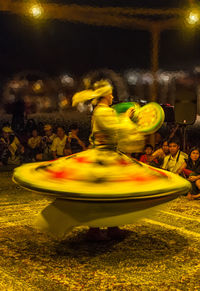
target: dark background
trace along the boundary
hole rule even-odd
[[[130,68],[150,69],[151,41],[151,36],[148,31],[89,25],[64,21],[52,20],[34,20],[28,17],[19,16],[10,13],[0,12],[0,78],[3,80],[8,77],[17,72],[25,70],[39,70],[54,75],[64,72],[79,76],[92,69],[102,68],[106,67],[120,72]],[[185,29],[184,26],[182,30],[172,30],[162,32],[160,42],[160,52],[159,61],[161,69],[172,70],[191,70],[200,64],[200,38],[199,29]],[[90,5],[102,7],[107,6],[157,8],[163,8],[188,7],[188,1],[174,1],[167,0],[157,1],[141,0],[109,1],[105,0],[99,1],[78,0],[68,1],[60,1],[43,1],[46,2],[73,4]]]

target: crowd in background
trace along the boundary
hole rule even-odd
[[[182,151],[180,141],[177,137],[174,137],[169,140],[163,140],[159,148],[154,151],[151,144],[146,144],[144,151],[144,154],[140,156],[140,161],[149,165],[163,169],[182,176],[190,181],[192,186],[191,190],[187,195],[188,199],[198,199],[200,196],[200,150],[197,146],[190,148],[188,154]]]
[[[24,128],[19,132],[14,131],[9,124],[5,124],[2,126],[0,139],[0,166],[2,167],[8,165],[18,165],[25,163],[39,161],[45,161],[54,159],[76,153],[86,150],[88,143],[82,140],[79,135],[79,126],[75,123],[70,125],[70,126],[67,132],[63,126],[58,126],[54,128],[49,124],[36,123],[33,119],[29,119]],[[192,147],[185,152],[181,151],[180,137],[175,135],[177,127],[174,129],[168,137],[168,139],[164,139],[158,132],[157,135],[158,139],[154,148],[151,144],[147,142],[145,147],[144,152],[136,155],[133,152],[132,157],[152,166],[164,169],[166,170],[182,176],[190,181],[192,185],[192,190],[186,195],[190,199],[196,199],[200,198],[200,151],[198,147]]]
[[[5,124],[1,129],[0,146],[0,166],[9,165],[19,165],[23,163],[33,162],[38,161],[45,161],[55,159],[64,156],[79,152],[86,149],[86,146],[79,136],[79,128],[75,123],[70,126],[68,134],[66,133],[65,128],[61,126],[57,126],[54,130],[50,124],[36,124],[34,120],[32,119],[27,121],[27,123],[24,129],[17,133],[13,131],[9,124]]]

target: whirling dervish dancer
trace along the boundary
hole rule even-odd
[[[40,192],[56,199],[42,211],[37,220],[36,225],[39,229],[47,231],[58,237],[63,237],[76,226],[85,225],[91,228],[107,227],[114,228],[129,223],[133,223],[137,219],[153,212],[152,208],[175,198],[180,194],[187,193],[190,188],[190,183],[177,175],[138,162],[128,157],[127,154],[141,151],[144,144],[144,135],[155,132],[161,126],[164,119],[163,109],[157,103],[150,103],[140,108],[138,104],[128,103],[116,105],[114,109],[110,107],[113,98],[111,85],[106,79],[91,84],[89,89],[76,93],[73,98],[73,107],[80,103],[92,103],[95,107],[92,118],[91,148],[85,151],[49,162],[36,163],[24,165],[16,169],[13,176],[14,181],[26,188]]]

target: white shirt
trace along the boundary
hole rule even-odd
[[[162,168],[171,172],[176,173],[178,169],[179,169],[188,157],[189,156],[185,153],[180,151],[178,151],[176,155],[177,156],[172,157],[172,155],[169,155],[164,158],[164,160]]]

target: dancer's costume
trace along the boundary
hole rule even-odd
[[[111,108],[102,103],[99,98],[112,93],[112,88],[108,82],[98,82],[96,87],[92,90],[85,90],[74,95],[73,105],[90,100],[99,101],[97,106],[94,110],[92,121],[91,148],[80,153],[58,159],[54,161],[26,164],[16,168],[13,176],[13,180],[25,188],[39,192],[55,199],[52,203],[43,210],[37,220],[36,225],[39,229],[47,231],[58,237],[64,237],[74,226],[86,225],[92,227],[107,227],[118,226],[130,223],[134,223],[137,218],[143,217],[152,212],[152,208],[175,198],[180,194],[188,193],[191,184],[186,180],[175,174],[140,163],[128,157],[126,153],[140,152],[144,144],[144,135],[155,132],[163,123],[164,115],[162,108],[157,103],[150,103],[140,108],[138,104],[128,103],[119,104]],[[134,121],[127,116],[126,111],[130,106],[135,108]]]

